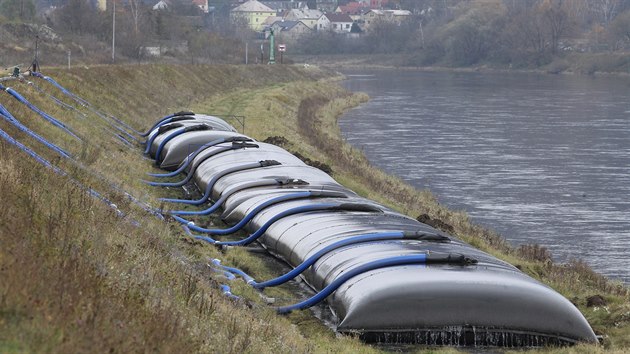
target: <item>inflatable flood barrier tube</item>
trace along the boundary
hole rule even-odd
[[[170,171],[176,169],[187,159],[189,155],[197,151],[206,144],[213,143],[218,143],[221,139],[228,143],[234,141],[250,141],[251,139],[241,134],[232,132],[211,130],[209,131],[199,131],[191,132],[177,136],[166,143],[159,157],[160,161],[160,168]]]
[[[338,185],[338,183],[327,174],[320,170],[310,166],[290,166],[280,165],[267,168],[237,172],[226,176],[218,180],[215,184],[212,191],[211,199],[216,200],[220,197],[222,193],[233,185],[245,182],[250,181],[268,178],[284,177],[297,178],[292,176],[302,176],[298,178],[309,184],[318,185],[322,184],[331,185]],[[196,184],[200,189],[205,190],[207,184],[211,178],[207,176],[200,176],[194,180]]]
[[[574,305],[553,290],[525,275],[514,267],[453,238],[454,242],[442,243],[416,241],[400,242],[378,242],[341,249],[322,258],[303,275],[307,283],[314,289],[322,289],[343,273],[361,264],[393,256],[422,253],[459,253],[478,260],[477,264],[464,266],[436,265],[395,267],[372,271],[353,278],[334,293],[327,301],[338,319],[337,331],[358,334],[368,340],[387,341],[385,334],[415,333],[408,340],[421,340],[426,333],[440,329],[462,327],[460,343],[474,345],[466,329],[506,334],[513,342],[539,339],[541,343],[573,343],[579,341],[596,342],[596,338],[587,322]],[[413,231],[425,226],[411,219],[393,218],[395,225],[387,226],[392,214],[343,212],[321,218],[317,213],[288,216],[269,227],[260,242],[275,254],[280,256],[294,266],[308,258],[311,254],[342,237],[348,237],[359,232],[380,232],[395,229]],[[279,210],[268,210],[253,219],[248,228],[255,229]],[[484,345],[502,345],[494,336]],[[371,228],[360,220],[373,219]],[[472,340],[482,345],[482,340],[473,336]],[[345,222],[347,227],[334,227]]]
[[[240,149],[228,151],[210,157],[199,164],[194,173],[194,179],[196,180],[201,178],[205,179],[214,177],[214,175],[228,168],[250,162],[265,161],[276,161],[280,164],[273,167],[282,166],[305,166],[305,164],[295,156],[278,152],[270,151],[264,147],[269,144],[255,143],[260,147],[253,149]]]
[[[212,126],[217,130],[230,131],[236,132],[236,129],[223,120],[217,117],[207,115],[199,114],[184,114],[182,115],[178,114],[153,127],[154,128],[145,135],[149,136],[154,133],[155,130],[159,129],[161,126],[173,123],[194,122],[204,122]]]
[[[596,343],[597,339],[590,326],[575,306],[559,294],[508,264],[436,229],[363,198],[344,188],[322,171],[302,164],[289,166],[281,165],[230,173],[218,179],[212,190],[212,200],[225,202],[222,216],[229,223],[235,222],[262,203],[284,193],[321,188],[343,192],[345,198],[313,198],[290,200],[267,206],[256,214],[244,227],[248,233],[264,228],[264,233],[258,240],[265,249],[294,267],[329,245],[365,234],[384,232],[419,232],[449,237],[448,241],[439,238],[422,240],[412,239],[378,241],[351,244],[328,251],[316,260],[301,276],[312,289],[319,291],[357,269],[392,258],[420,255],[461,255],[476,262],[399,265],[367,270],[346,280],[325,300],[335,316],[337,332],[355,334],[367,342],[416,343],[434,345],[535,346],[584,342]],[[216,174],[227,166],[254,160],[283,159],[281,155],[289,153],[279,148],[275,150],[261,144],[258,149],[242,149],[206,156],[194,176],[195,183],[203,190]],[[343,203],[349,207],[309,209],[309,206],[328,205],[339,206]],[[302,180],[290,187],[282,184],[295,179]]]
[[[175,133],[179,133],[188,134],[197,131],[216,131],[227,132],[218,127],[210,125],[206,122],[196,121],[185,121],[183,122],[169,123],[161,126],[153,131],[151,133],[148,137],[147,144],[145,151],[151,158],[156,158],[156,153],[160,145],[164,145],[165,140],[169,141],[177,136]]]
[[[313,193],[321,192],[337,193],[341,196],[348,197],[358,197],[358,195],[352,191],[340,185],[314,184],[303,185],[293,186],[289,188],[283,186],[265,187],[245,189],[232,194],[227,199],[223,206],[223,211],[221,215],[221,220],[232,220],[238,217],[230,215],[243,203],[258,196],[265,195],[271,197],[283,194],[292,193],[299,191],[307,191]]]

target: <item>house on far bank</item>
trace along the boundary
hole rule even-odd
[[[253,31],[261,31],[264,27],[264,23],[269,16],[276,16],[276,11],[256,0],[250,0],[231,10],[230,17],[233,22],[238,23],[242,21],[248,25]]]
[[[169,5],[168,1],[164,0],[161,0],[152,6],[152,10],[158,11],[159,10],[166,10],[168,9],[170,5]]]
[[[404,21],[411,18],[412,13],[407,10],[384,10],[372,9],[363,15],[364,24],[363,25],[363,30],[368,31],[375,25],[380,22],[393,23],[400,25]]]
[[[353,22],[354,22],[350,16],[346,14],[334,13],[326,13],[320,17],[317,23],[317,31],[330,31],[338,33],[348,33],[351,31]]]
[[[298,9],[292,9],[284,12],[282,16],[284,20],[289,21],[300,21],[312,29],[316,29],[319,18],[323,15],[322,11],[315,9],[310,9],[306,6]]]
[[[208,0],[189,0],[191,1],[186,3],[192,4],[196,6],[205,14],[209,13],[210,9],[208,5]],[[153,11],[165,10],[169,9],[172,5],[172,2],[169,0],[160,0],[151,7]]]
[[[281,20],[273,23],[269,28],[273,28],[278,43],[287,43],[291,44],[296,42],[298,40],[303,36],[314,32],[314,30],[309,27],[301,21],[287,21]]]
[[[315,0],[315,7],[320,10],[324,12],[334,12],[335,10],[338,6],[338,0]]]

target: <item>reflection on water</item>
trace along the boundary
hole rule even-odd
[[[385,70],[369,72],[348,72],[347,89],[369,93],[371,101],[351,111],[338,122],[348,143],[363,150],[373,164],[421,189],[427,188],[434,192],[440,201],[451,208],[466,210],[476,222],[496,230],[514,244],[537,243],[548,247],[559,262],[574,258],[584,259],[601,273],[630,283],[630,128],[630,79],[526,74],[437,73]]]

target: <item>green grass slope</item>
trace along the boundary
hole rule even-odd
[[[143,159],[140,148],[130,149],[112,137],[111,128],[96,114],[83,106],[73,111],[53,102],[50,94],[68,104],[74,103],[51,85],[37,78],[26,78],[33,82],[7,81],[2,83],[22,93],[28,100],[68,125],[83,138],[81,142],[66,135],[2,91],[0,101],[17,119],[77,157],[78,164],[62,159],[2,120],[0,128],[67,172],[68,176],[56,175],[10,144],[0,141],[0,352],[236,352],[375,352],[380,350],[348,337],[338,337],[307,311],[278,317],[262,298],[240,281],[233,282],[233,292],[245,299],[237,302],[226,299],[217,288],[222,278],[207,267],[208,258],[218,257],[263,279],[277,273],[277,266],[269,259],[235,248],[221,254],[217,249],[186,237],[176,223],[161,221],[129,201],[121,189],[157,208],[157,197],[179,195],[179,191],[154,189],[139,182],[146,172],[156,172],[149,160]],[[284,66],[186,66],[146,65],[56,69],[43,69],[45,73],[99,108],[143,131],[162,115],[187,108],[199,113],[245,116],[245,133],[259,140],[272,138],[289,150],[330,169],[336,179],[363,195],[452,232],[468,242],[514,264],[527,273],[555,288],[579,307],[598,333],[605,336],[604,345],[564,348],[563,352],[630,351],[630,306],[627,289],[592,272],[585,264],[576,261],[566,265],[553,264],[545,250],[535,246],[512,248],[500,236],[472,224],[464,213],[447,210],[427,191],[418,191],[372,167],[361,153],[342,142],[336,121],[343,111],[368,99],[365,95],[348,93],[335,84],[336,74],[319,69]],[[298,301],[295,284],[265,291],[280,304]],[[121,218],[108,206],[87,194],[80,186],[88,186],[107,197],[127,215]],[[600,294],[606,305],[586,307],[587,298]]]

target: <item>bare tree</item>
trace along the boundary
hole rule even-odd
[[[609,26],[608,25],[616,15],[620,7],[622,0],[590,0],[589,3],[591,11],[599,17],[599,22],[605,27]]]
[[[570,26],[569,17],[565,6],[567,2],[564,0],[544,0],[539,4],[538,9],[542,15],[547,28],[551,45],[551,50],[553,54],[557,53],[560,40],[565,33],[569,30]]]
[[[129,13],[133,22],[135,35],[139,35],[139,24],[141,17],[142,11],[141,13],[141,8],[142,2],[139,0],[128,0],[127,3],[128,3]]]

